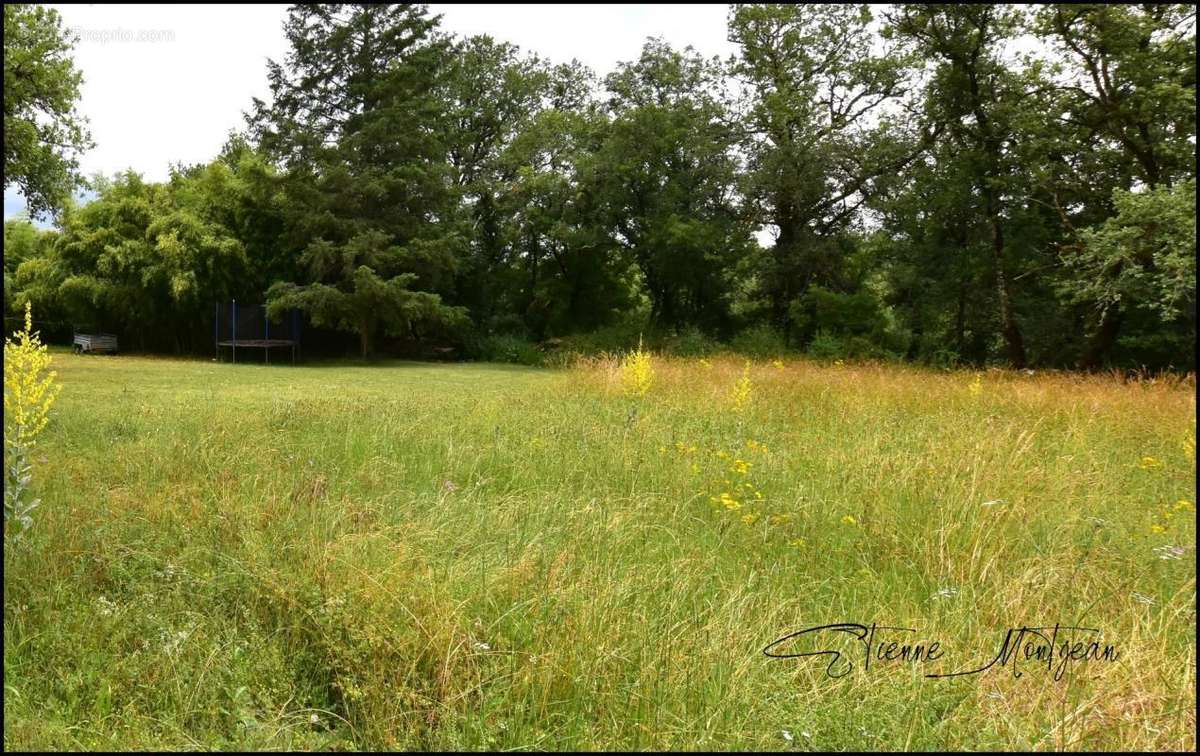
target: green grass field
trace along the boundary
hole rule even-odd
[[[991,371],[945,373],[898,366],[755,362],[747,401],[739,412],[730,396],[744,368],[740,359],[656,360],[653,384],[641,400],[624,395],[617,363],[597,359],[567,370],[404,363],[283,367],[54,354],[64,388],[35,452],[36,523],[21,543],[4,548],[5,748],[852,749],[1193,749],[1196,730],[1194,378],[1123,383],[1111,377]],[[843,651],[855,670],[831,679],[825,658],[767,658],[763,647],[801,628],[840,622],[903,626],[941,644],[946,658],[929,663],[863,662],[854,639],[822,641]],[[1070,663],[1060,679],[1033,659],[951,679],[923,675],[973,669],[994,658],[1008,627],[1057,624],[1099,628],[1120,658]]]

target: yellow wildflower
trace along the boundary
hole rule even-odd
[[[741,378],[736,383],[730,395],[735,411],[741,412],[751,400],[753,387],[749,374],[750,368],[750,363],[747,359]]]
[[[857,520],[853,516],[848,514],[844,516],[840,521],[844,524],[851,525],[857,525]]]
[[[1150,456],[1143,456],[1139,465],[1140,469],[1150,469],[1163,466],[1162,462]]]
[[[62,386],[55,382],[56,371],[48,370],[51,360],[47,347],[41,343],[38,334],[32,331],[31,306],[26,302],[24,329],[15,335],[15,340],[6,338],[4,346],[4,431],[5,461],[4,492],[4,518],[6,529],[10,520],[14,522],[15,537],[19,538],[32,524],[31,512],[38,506],[40,500],[28,498],[28,485],[32,477],[30,452],[36,443],[36,436],[47,426],[50,410]]]
[[[49,411],[62,387],[55,383],[56,371],[48,370],[51,358],[46,347],[32,330],[31,307],[27,301],[25,311],[25,328],[15,334],[16,340],[6,339],[4,347],[4,386],[5,444],[10,450],[15,447],[29,449],[35,445],[35,438],[47,424]]]
[[[968,385],[968,389],[972,396],[979,396],[982,392],[983,388],[982,385],[981,376],[977,373],[970,384]]]
[[[637,350],[626,355],[621,364],[621,378],[624,391],[628,396],[643,397],[649,390],[654,380],[654,371],[650,354],[643,349],[640,337]]]

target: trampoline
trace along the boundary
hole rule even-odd
[[[289,311],[283,316],[273,321],[267,315],[266,306],[262,304],[244,305],[232,300],[226,308],[217,302],[214,309],[214,338],[217,362],[222,360],[223,349],[228,349],[232,363],[236,363],[238,349],[262,349],[264,364],[270,364],[271,350],[282,348],[291,351],[291,363],[295,364],[300,342],[300,313],[296,310]]]

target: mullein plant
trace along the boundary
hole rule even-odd
[[[627,428],[635,421],[641,401],[649,391],[654,381],[654,370],[650,353],[643,349],[640,337],[637,350],[629,353],[623,358],[620,367],[621,380],[623,392],[633,400],[628,415],[626,424]]]
[[[737,432],[739,443],[742,439],[745,413],[750,404],[753,394],[753,386],[750,376],[750,361],[747,360],[740,378],[734,385],[730,393],[730,400],[738,421]]]
[[[36,444],[36,438],[48,424],[49,412],[62,386],[55,381],[57,373],[49,368],[51,359],[47,348],[33,330],[30,304],[26,303],[24,329],[4,341],[4,465],[5,469],[4,502],[5,533],[12,531],[17,539],[32,525],[31,512],[39,505],[39,500],[31,497],[30,486],[32,475],[31,453]]]

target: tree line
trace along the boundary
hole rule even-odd
[[[686,350],[722,341],[851,357],[894,357],[934,363],[1093,368],[1121,364],[1195,369],[1195,15],[1190,5],[733,5],[727,31],[737,53],[724,61],[654,39],[603,79],[578,62],[554,63],[487,36],[453,37],[423,5],[293,5],[284,24],[290,48],[285,60],[268,62],[271,99],[248,103],[245,125],[208,164],[173,167],[167,182],[148,182],[132,172],[91,181],[96,199],[77,207],[66,199],[72,166],[45,159],[46,138],[88,146],[72,107],[79,75],[59,58],[21,53],[54,37],[54,12],[5,6],[5,186],[20,185],[34,212],[54,210],[58,229],[40,232],[25,220],[5,222],[4,300],[12,311],[31,301],[38,316],[104,325],[144,349],[198,352],[211,349],[213,302],[265,300],[271,313],[300,308],[313,326],[340,333],[359,353],[410,353],[450,343],[469,356],[498,357],[497,346],[563,339],[600,346],[627,347],[641,335]],[[58,134],[36,139],[47,120],[29,114],[46,88],[56,91]]]

